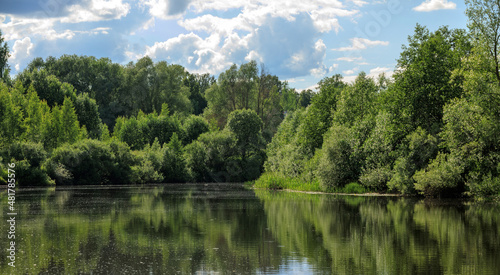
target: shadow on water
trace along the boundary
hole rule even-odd
[[[0,251],[0,274],[184,274],[216,272],[242,274],[284,274],[290,271],[331,274],[421,274],[438,273],[497,274],[500,269],[498,258],[500,248],[500,206],[496,204],[477,204],[461,201],[433,201],[391,197],[358,197],[249,190],[240,185],[229,184],[183,185],[90,188],[22,189],[15,198],[18,210],[16,234],[16,268],[9,267],[5,248]],[[6,196],[1,196],[2,204],[6,205]]]

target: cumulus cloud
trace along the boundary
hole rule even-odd
[[[394,71],[389,68],[385,67],[375,67],[377,68],[373,68],[369,71],[368,76],[371,77],[375,78],[379,76],[379,75],[383,73],[387,77],[392,77],[392,76],[394,73]]]
[[[347,70],[341,72],[345,75],[352,75],[356,73],[359,69],[359,67],[354,68],[349,70]]]
[[[129,13],[130,9],[130,5],[127,3],[125,3],[121,0],[109,0],[105,1],[101,0],[91,0],[73,5],[67,6],[68,15],[61,18],[61,23],[69,23],[92,22],[106,20],[119,19],[125,16]]]
[[[369,47],[378,46],[380,45],[385,46],[389,45],[389,41],[381,41],[377,40],[373,41],[365,38],[351,38],[350,41],[351,41],[351,45],[350,46],[333,49],[335,51],[350,51],[363,50],[368,48]]]
[[[329,69],[323,63],[326,53],[326,46],[323,40],[318,38],[320,32],[316,27],[314,21],[308,13],[295,14],[292,21],[287,18],[270,14],[264,14],[260,17],[252,17],[253,21],[248,19],[248,14],[241,14],[231,19],[220,18],[212,15],[204,15],[196,18],[179,21],[180,25],[193,32],[189,34],[183,34],[163,42],[158,42],[147,49],[145,54],[157,59],[164,58],[173,62],[178,62],[190,70],[218,73],[232,63],[240,63],[254,60],[264,63],[271,71],[285,77],[294,77],[311,74],[318,76],[328,73]],[[193,31],[199,31],[209,34],[205,39]]]
[[[15,64],[15,69],[18,70],[20,69],[20,63],[26,61],[30,56],[32,49],[33,51],[34,45],[29,37],[26,37],[21,40],[16,40],[13,47],[12,48],[12,53],[10,57],[9,58],[9,62]]]
[[[437,10],[448,9],[456,9],[456,4],[450,1],[446,0],[426,0],[418,6],[413,8],[413,10],[420,12],[428,12]]]
[[[152,46],[147,48],[145,54],[154,59],[161,60],[166,60],[172,63],[183,64],[185,67],[194,72],[206,72],[215,73],[229,66],[231,63],[227,62],[222,54],[218,50],[217,52],[219,42],[217,37],[214,36],[204,39],[193,33],[183,34],[177,37],[169,39],[164,42],[157,42]]]
[[[190,4],[191,0],[145,0],[147,1],[142,0],[142,4],[149,7],[149,13],[153,16],[157,18],[168,20],[169,19],[173,19],[177,18],[184,13]]]

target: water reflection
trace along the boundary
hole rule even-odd
[[[19,190],[16,199],[19,214],[16,232],[16,268],[8,266],[6,249],[0,249],[0,274],[185,274],[219,272],[223,274],[286,274],[292,271],[307,273],[364,274],[452,273],[497,274],[500,270],[498,258],[500,241],[500,207],[496,204],[477,204],[447,201],[422,201],[403,198],[373,197],[348,197],[248,190],[238,185],[219,184],[215,185],[169,185],[137,188],[133,187]],[[6,194],[1,194],[2,207],[7,205]],[[0,238],[2,244],[6,244],[6,234]],[[4,232],[7,225],[2,222],[0,231]]]

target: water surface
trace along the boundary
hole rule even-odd
[[[245,189],[242,185],[226,184],[184,185],[56,188],[48,189],[19,189],[16,195],[17,219],[16,238],[16,268],[8,267],[7,250],[7,222],[0,223],[1,234],[0,274],[291,274],[500,274],[500,206],[496,204],[482,204],[453,200],[430,201],[396,197],[364,197],[308,194]],[[7,194],[2,190],[2,220],[7,220]]]

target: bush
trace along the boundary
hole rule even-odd
[[[210,178],[209,175],[209,170],[207,166],[207,150],[203,143],[199,141],[195,141],[185,147],[184,157],[186,165],[186,169],[188,177],[190,181],[198,182],[202,182],[206,181]]]
[[[176,133],[174,133],[169,143],[163,145],[163,157],[161,171],[163,175],[165,182],[179,183],[186,181],[186,167],[184,157],[184,149]]]
[[[318,167],[317,174],[323,188],[325,190],[340,188],[344,187],[348,183],[357,179],[357,164],[353,154],[354,153],[355,139],[353,138],[351,129],[338,125],[334,125],[325,136],[325,141],[321,150],[323,151],[320,163]]]
[[[164,178],[160,171],[163,165],[163,150],[159,144],[158,140],[156,139],[152,146],[146,145],[143,151],[135,151],[134,154],[138,160],[138,164],[131,167],[132,173],[132,182],[144,184],[145,183],[157,183],[162,182]]]
[[[17,182],[20,186],[44,186],[53,184],[54,182],[50,179],[42,165],[47,156],[47,152],[44,149],[42,143],[24,142],[17,142],[10,145],[4,153],[5,159],[8,159],[17,166],[15,167]]]
[[[132,155],[127,145],[121,142],[114,140],[107,142],[86,139],[71,145],[66,144],[54,150],[51,156],[47,162],[47,169],[51,177],[55,179],[57,184],[87,184],[91,185],[100,184],[125,184],[130,183],[134,180],[131,167],[138,163],[137,157]]]
[[[202,134],[209,131],[209,125],[207,121],[203,118],[199,116],[192,115],[185,119],[183,126],[185,135],[184,138],[184,144],[188,144],[195,140]]]
[[[440,153],[429,165],[425,170],[418,171],[413,177],[415,181],[415,189],[425,196],[432,196],[430,197],[455,195],[459,191],[461,191],[463,181],[461,179],[462,167],[448,155]]]

